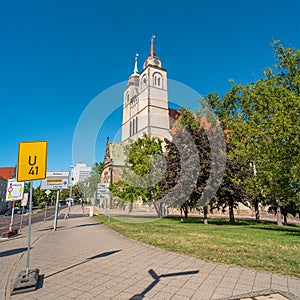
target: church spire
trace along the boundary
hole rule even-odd
[[[150,56],[154,57],[152,56],[156,56],[154,48],[154,43],[155,35],[152,35],[151,40],[150,55]]]
[[[136,52],[135,59],[134,70],[132,75],[130,76],[139,76],[138,69],[138,58],[139,54],[137,53]]]
[[[138,72],[138,64],[137,66],[138,58],[139,54],[137,52],[135,58],[134,74],[135,75],[139,75]]]
[[[154,43],[155,35],[152,35],[151,40],[150,49],[150,53],[146,60],[144,62],[143,68],[145,68],[149,65],[154,66],[161,68],[162,66],[160,59],[156,56],[156,55],[154,47]]]

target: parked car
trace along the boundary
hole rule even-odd
[[[11,209],[7,211],[3,214],[6,216],[8,216],[12,215],[12,210]]]
[[[67,204],[66,201],[67,200],[59,200],[59,207],[64,206]]]
[[[22,209],[24,208],[22,208],[18,209],[16,212],[17,214],[21,214],[24,213],[24,214],[30,211],[29,210],[28,208]]]

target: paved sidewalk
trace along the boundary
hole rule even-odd
[[[37,291],[10,296],[10,292],[13,283],[20,271],[25,270],[26,259],[27,236],[24,229],[20,236],[4,242],[0,242],[0,299],[7,300],[28,299],[82,299],[86,300],[93,299],[105,300],[109,299],[124,300],[152,299],[159,300],[165,299],[180,300],[190,299],[194,300],[209,299],[235,299],[246,298],[256,294],[260,291],[279,291],[288,298],[271,298],[275,299],[300,299],[300,280],[273,274],[259,272],[208,262],[158,249],[126,238],[106,228],[87,216],[83,216],[80,206],[72,207],[69,219],[58,219],[58,230],[53,232],[53,221],[42,222],[32,225],[32,246],[30,260],[30,268],[40,268],[41,283]]]

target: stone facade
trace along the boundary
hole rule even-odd
[[[169,132],[170,128],[168,104],[167,70],[162,67],[161,61],[156,55],[154,51],[154,41],[152,38],[151,43],[150,53],[148,57],[144,62],[143,69],[140,74],[138,73],[137,62],[137,56],[136,59],[134,73],[129,77],[128,84],[124,92],[123,107],[122,138],[122,143],[126,143],[130,140],[135,140],[146,134],[150,137],[158,137],[162,139],[171,137]]]
[[[130,140],[136,140],[145,134],[151,137],[158,137],[163,140],[165,138],[171,139],[170,130],[176,111],[168,108],[168,98],[167,71],[162,66],[162,62],[156,55],[154,49],[154,38],[151,39],[150,53],[144,62],[143,69],[139,75],[137,66],[138,60],[138,56],[136,54],[134,70],[133,74],[129,77],[127,86],[124,91],[123,100],[122,140],[121,144],[107,141],[104,162],[104,169],[101,175],[101,181],[110,184],[119,181],[125,166],[126,157],[123,151],[123,146],[127,144]]]

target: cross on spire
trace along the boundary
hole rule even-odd
[[[156,36],[154,35],[152,35],[151,40],[150,55],[151,56],[156,56],[154,48],[154,40]]]

